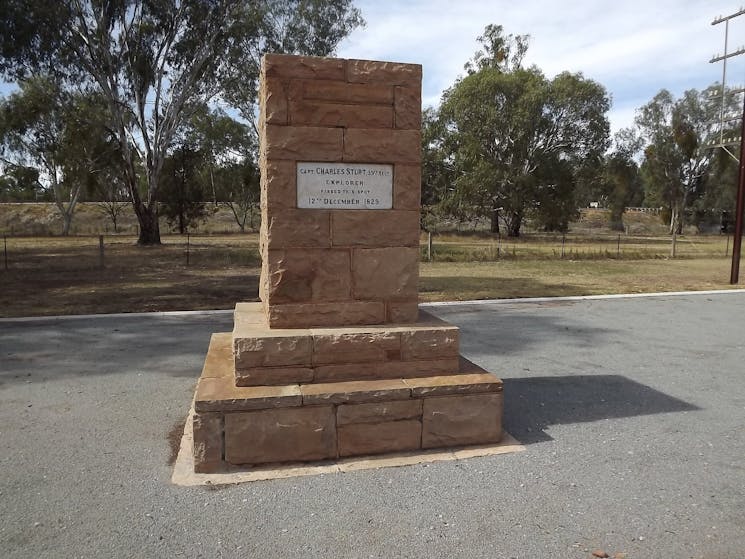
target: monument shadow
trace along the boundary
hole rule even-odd
[[[621,375],[564,375],[526,378],[504,378],[505,404],[505,429],[523,443],[528,444],[553,440],[545,431],[550,425],[556,425],[591,422],[607,419],[632,417],[675,412],[697,411],[701,408],[640,383]]]

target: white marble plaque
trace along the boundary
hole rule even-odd
[[[328,209],[392,209],[393,166],[384,164],[308,162],[297,162],[297,202],[299,208]]]

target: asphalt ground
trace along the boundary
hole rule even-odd
[[[460,326],[462,350],[467,357],[505,378],[505,428],[528,447],[524,452],[448,462],[260,482],[215,488],[172,486],[170,461],[187,413],[211,333],[232,329],[229,313],[126,315],[0,322],[0,557],[9,558],[255,557],[446,558],[588,558],[596,550],[627,559],[659,557],[741,559],[745,551],[745,293],[638,298],[497,302],[428,307],[436,314]]]

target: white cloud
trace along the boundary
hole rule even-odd
[[[479,47],[476,38],[488,23],[502,24],[507,33],[532,35],[526,63],[535,64],[550,76],[565,70],[579,72],[602,83],[612,96],[614,107],[610,115],[614,130],[632,122],[634,109],[648,100],[663,86],[678,94],[691,87],[702,88],[721,78],[721,65],[707,63],[713,54],[723,51],[724,25],[710,26],[715,17],[736,11],[730,0],[676,0],[608,2],[531,0],[518,5],[514,2],[462,0],[456,2],[441,0],[402,2],[386,0],[357,2],[368,24],[366,29],[356,31],[341,46],[338,56],[421,63],[424,71],[423,105],[437,104],[441,94],[463,71],[463,65]],[[730,52],[745,42],[745,15],[730,23]],[[728,83],[745,83],[745,59],[730,61]]]

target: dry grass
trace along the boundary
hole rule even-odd
[[[105,268],[99,267],[98,237],[9,238],[7,269],[0,260],[0,275],[3,287],[0,291],[0,317],[178,310],[229,309],[238,301],[256,300],[258,288],[259,261],[257,235],[190,236],[188,266],[186,237],[166,236],[161,247],[137,247],[133,236],[105,237]],[[693,247],[710,247],[681,259],[572,259],[551,257],[547,249],[538,249],[534,238],[533,250],[538,251],[538,256],[521,256],[493,261],[432,262],[421,265],[420,300],[427,301],[695,290],[728,288],[729,258],[724,258],[724,240],[717,237],[690,238]],[[473,251],[490,251],[492,239],[473,237],[443,240],[457,246],[465,244]],[[522,248],[529,251],[531,243],[522,239]],[[586,238],[588,246],[599,241]],[[709,255],[721,249],[722,256]]]

